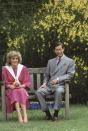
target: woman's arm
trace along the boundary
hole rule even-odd
[[[31,85],[30,75],[28,70],[27,67],[24,66],[23,69],[22,74],[20,74],[24,76],[22,76],[23,80],[22,78],[22,84],[19,86],[25,88],[27,87],[30,87]]]
[[[11,89],[15,88],[13,84],[11,83],[13,82],[8,80],[8,75],[7,70],[4,66],[2,69],[2,79],[4,84],[6,88],[11,88]]]

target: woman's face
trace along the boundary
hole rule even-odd
[[[11,58],[11,64],[14,68],[15,67],[17,66],[19,61],[17,56],[15,56]]]

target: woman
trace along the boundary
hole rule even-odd
[[[7,55],[7,59],[6,66],[3,67],[2,72],[2,76],[6,89],[6,108],[8,113],[9,111],[9,113],[13,111],[15,106],[15,110],[16,109],[18,115],[18,119],[20,123],[27,123],[28,121],[26,109],[28,97],[28,92],[27,94],[26,88],[27,88],[31,86],[30,77],[28,71],[28,70],[24,65],[20,64],[22,62],[22,58],[20,53],[16,51],[10,51]]]

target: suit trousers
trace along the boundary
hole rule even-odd
[[[40,87],[36,92],[36,94],[41,106],[42,111],[47,111],[48,109],[47,102],[46,104],[45,97],[53,93],[54,91],[54,110],[56,110],[60,109],[61,102],[62,98],[62,93],[64,93],[64,85],[54,85],[56,86],[52,86]]]

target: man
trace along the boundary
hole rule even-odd
[[[37,90],[36,94],[41,106],[42,110],[43,111],[47,114],[46,115],[47,120],[57,120],[58,118],[58,112],[60,109],[61,100],[62,94],[64,91],[64,84],[65,80],[69,80],[74,76],[75,70],[75,65],[73,60],[64,55],[64,44],[60,42],[56,45],[55,46],[55,50],[56,58],[51,59],[48,61],[45,77],[44,82],[41,87]],[[45,98],[48,95],[52,93],[54,92],[54,99],[55,97],[54,102],[54,112],[53,117],[51,114],[46,103]]]

